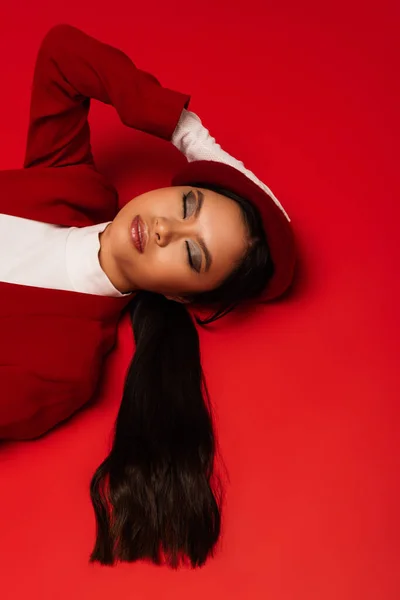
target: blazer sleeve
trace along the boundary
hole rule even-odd
[[[40,45],[34,71],[27,142],[24,167],[58,167],[80,164],[94,166],[91,148],[88,116],[91,98],[115,107],[121,120],[125,125],[170,141],[183,109],[188,107],[191,96],[163,87],[153,75],[137,68],[126,54],[118,49],[99,41],[71,25],[61,24],[51,28]]]

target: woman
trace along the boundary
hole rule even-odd
[[[209,323],[244,301],[265,301],[280,296],[291,283],[295,262],[294,239],[287,215],[270,190],[238,161],[224,152],[206,130],[197,115],[187,110],[191,97],[162,87],[152,75],[138,69],[124,53],[91,37],[69,25],[53,26],[42,42],[35,67],[24,169],[0,172],[0,288],[2,327],[0,354],[2,397],[0,404],[0,439],[34,439],[69,417],[95,395],[105,357],[114,345],[118,321],[124,309],[131,312],[136,348],[127,376],[111,452],[95,473],[90,490],[97,521],[97,539],[91,558],[104,564],[148,557],[157,564],[163,558],[173,567],[186,558],[194,566],[203,564],[219,537],[220,509],[212,484],[215,445],[212,421],[201,367],[197,332],[186,305],[205,306],[213,311]],[[117,211],[117,191],[96,169],[91,151],[88,118],[91,97],[114,106],[124,124],[170,141],[186,155],[189,165],[173,179],[172,186],[140,195]]]

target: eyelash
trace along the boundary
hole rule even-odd
[[[189,243],[186,241],[187,254],[188,258],[188,262],[191,269],[195,270],[194,267],[192,257],[191,255]],[[187,203],[186,201],[189,194],[183,194],[183,218],[186,219],[187,213]]]
[[[186,201],[189,194],[183,194],[183,218],[185,219],[187,215],[187,203]]]

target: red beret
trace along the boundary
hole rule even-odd
[[[216,161],[201,160],[191,162],[175,175],[172,181],[173,186],[189,185],[195,183],[214,184],[231,191],[249,201],[256,206],[261,215],[264,229],[272,260],[275,266],[275,272],[258,298],[256,302],[266,302],[282,295],[292,282],[296,259],[296,254],[294,233],[289,218],[283,208],[273,195],[268,194],[245,175],[230,165]]]

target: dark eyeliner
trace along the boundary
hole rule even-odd
[[[187,198],[188,194],[183,194],[183,218],[185,219],[187,215]]]
[[[186,240],[185,244],[186,243],[188,257],[188,261],[191,268],[197,272],[197,271],[194,266],[190,250],[190,248],[189,244]]]
[[[186,241],[187,252],[188,258],[189,267],[197,273],[199,273],[199,271],[195,266],[192,257],[189,243]],[[191,191],[187,194],[183,194],[183,218],[186,219],[187,215],[187,197],[192,193]]]
[[[183,218],[185,219],[187,215],[187,198],[188,194],[183,193]],[[188,262],[191,268],[194,269],[194,267],[190,251],[190,248],[188,242],[186,241],[187,252],[188,258]]]

